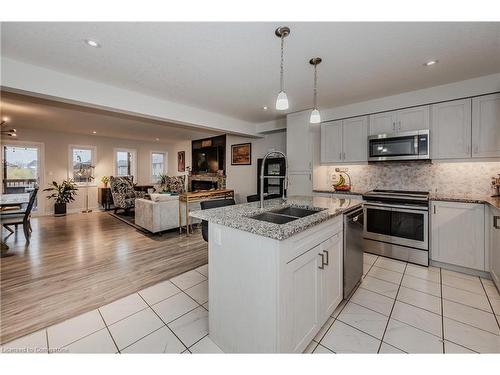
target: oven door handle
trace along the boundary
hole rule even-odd
[[[371,202],[363,204],[366,207],[372,207],[377,209],[386,210],[391,210],[392,208],[401,209],[412,211],[418,211],[427,212],[428,210],[428,206],[423,206],[401,205],[397,205],[381,203],[376,203]]]

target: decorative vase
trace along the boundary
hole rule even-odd
[[[67,204],[65,203],[55,203],[54,206],[54,216],[65,216],[67,211]]]

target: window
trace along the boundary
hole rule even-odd
[[[115,170],[116,176],[136,176],[136,151],[128,149],[115,149]]]
[[[92,181],[94,176],[95,160],[95,146],[86,146],[70,145],[70,159],[69,178],[71,178],[79,185],[84,185]]]
[[[165,174],[167,172],[166,163],[167,158],[165,152],[151,152],[151,179],[154,184],[160,180],[160,176],[161,174]]]

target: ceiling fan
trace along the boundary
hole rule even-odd
[[[1,131],[0,132],[2,136],[6,136],[15,137],[17,136],[17,132],[16,129],[12,128],[7,129],[8,121],[9,120],[4,118],[0,123],[0,127]]]

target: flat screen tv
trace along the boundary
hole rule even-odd
[[[205,148],[196,149],[192,151],[192,160],[193,162],[192,171],[196,173],[216,173],[219,169],[219,147],[203,147]]]

